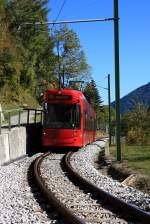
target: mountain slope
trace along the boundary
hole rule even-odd
[[[124,112],[130,111],[132,110],[135,104],[135,103],[140,102],[142,102],[150,106],[150,83],[147,84],[142,86],[136,89],[125,96],[121,98],[121,105],[120,103],[121,114],[126,113]],[[115,101],[110,104],[112,105],[110,106],[115,107]]]

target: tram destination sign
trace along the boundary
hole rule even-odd
[[[72,96],[70,95],[54,95],[48,94],[48,100],[72,100]]]

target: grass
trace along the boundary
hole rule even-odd
[[[138,171],[142,174],[144,174],[150,176],[150,146],[137,146],[133,145],[133,146],[124,145],[122,148],[122,160],[127,160],[128,162],[128,167],[134,170]],[[115,154],[115,147],[111,147],[110,150],[111,155],[114,157],[116,157]]]

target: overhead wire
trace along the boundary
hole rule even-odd
[[[67,1],[68,0],[64,0],[62,5],[58,13],[58,14],[55,19],[54,22],[56,22],[60,15]]]
[[[51,34],[55,25],[54,23],[58,20],[59,17],[62,12],[65,5],[68,0],[64,0],[60,8],[60,10],[59,10],[57,15],[53,22],[54,22],[52,26],[52,28],[50,28],[51,32]],[[58,58],[60,57],[59,54],[59,50],[60,46],[59,48],[59,43],[58,41],[57,50],[58,54]],[[59,73],[60,71],[60,61],[59,63]],[[58,78],[60,79],[60,77]],[[60,82],[60,80],[58,81]],[[58,60],[59,60],[60,59],[58,59]]]
[[[68,0],[64,0],[60,8],[60,10],[59,10],[57,15],[53,22],[54,22],[51,29],[50,28],[51,32],[52,32],[55,25],[54,23],[57,22],[58,18],[59,18],[61,13],[62,13],[63,9],[64,8],[66,3],[67,3]],[[101,87],[97,85],[97,87],[105,89],[107,88]],[[91,3],[94,3],[98,0],[95,1]],[[91,4],[90,2],[89,6]],[[64,36],[66,35],[65,33]]]
[[[53,22],[55,23],[58,19],[63,10],[63,9],[65,5],[68,0],[64,0],[60,8],[60,10],[59,10],[57,15]],[[56,24],[53,24],[51,30],[52,31],[55,25]]]

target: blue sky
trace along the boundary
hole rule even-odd
[[[120,20],[119,24],[120,48],[120,93],[121,97],[127,94],[131,91],[141,86],[150,82],[150,0],[119,0],[119,14]],[[108,73],[111,75],[111,94],[112,102],[115,98],[114,67],[114,41],[113,22],[97,22],[99,23],[77,24],[68,25],[78,34],[82,47],[86,54],[88,62],[92,67],[92,75],[98,86],[107,87],[107,81],[106,77]],[[86,19],[101,18],[108,18],[113,17],[113,0],[67,0],[62,12],[58,20]],[[63,0],[50,0],[48,5],[51,10],[49,14],[49,21],[53,21],[56,17],[63,2]],[[107,91],[99,88],[99,92],[105,104],[107,103]]]

